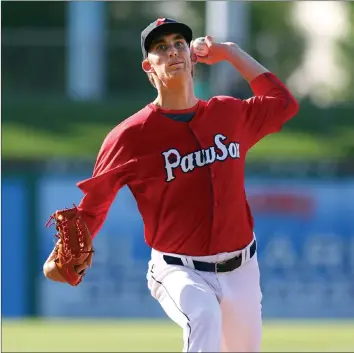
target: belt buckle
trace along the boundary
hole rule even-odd
[[[218,264],[223,264],[227,262],[227,260],[223,260],[225,261],[217,262],[215,264],[215,271],[216,275],[218,272],[217,268]]]

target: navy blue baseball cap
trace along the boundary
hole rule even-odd
[[[182,35],[185,39],[188,44],[192,41],[193,35],[191,28],[185,24],[169,18],[159,18],[147,26],[141,33],[141,46],[144,60],[147,57],[149,49],[153,40],[158,37],[165,34],[170,33],[178,33]]]

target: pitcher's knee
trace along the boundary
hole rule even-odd
[[[203,307],[202,309],[196,310],[190,318],[189,327],[189,331],[190,335],[188,341],[188,352],[220,352],[222,326],[221,313],[220,309],[215,306],[210,307]]]

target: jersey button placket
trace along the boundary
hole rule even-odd
[[[216,177],[215,172],[212,171],[211,173],[211,177],[213,181],[214,183],[215,181],[215,175]],[[218,207],[219,206],[219,202],[216,200],[214,200],[214,207]],[[215,192],[214,195],[215,197]]]

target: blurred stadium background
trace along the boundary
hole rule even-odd
[[[97,250],[93,267],[77,289],[51,283],[42,277],[42,265],[53,245],[52,231],[43,227],[52,211],[80,202],[81,194],[74,184],[90,175],[100,144],[110,129],[153,99],[155,93],[141,69],[140,31],[157,17],[174,17],[191,24],[196,36],[211,34],[218,40],[235,41],[288,84],[301,103],[300,113],[279,134],[267,137],[249,154],[247,170],[247,193],[255,217],[264,301],[264,351],[354,351],[354,51],[354,3],[333,1],[295,2],[181,2],[177,1],[153,2],[24,2],[2,2],[2,348],[4,352],[17,351],[45,352],[182,351],[181,330],[166,319],[164,314],[148,293],[145,277],[149,252],[143,241],[142,223],[131,195],[125,188],[120,192],[96,241]],[[214,94],[229,94],[244,98],[252,94],[248,86],[226,63],[213,67],[197,66],[196,88],[199,98],[207,98]]]

